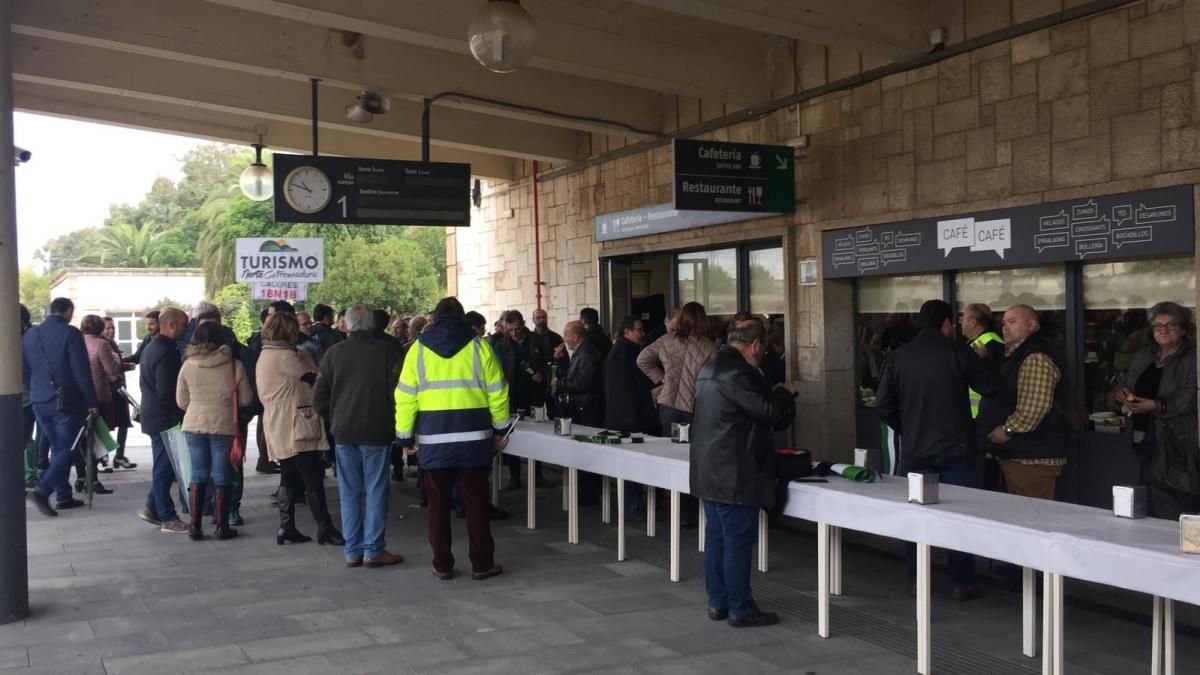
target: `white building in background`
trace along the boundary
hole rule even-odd
[[[51,283],[51,297],[67,297],[75,303],[75,325],[88,313],[114,318],[118,343],[124,354],[131,354],[138,344],[138,321],[145,312],[160,308],[166,300],[189,306],[204,298],[204,278],[202,269],[194,268],[162,269],[157,268],[70,268],[60,272]]]

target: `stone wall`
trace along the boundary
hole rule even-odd
[[[919,69],[894,75],[711,133],[711,139],[771,143],[806,134],[810,145],[797,159],[797,210],[795,215],[599,244],[592,240],[596,215],[671,201],[671,152],[668,145],[539,184],[544,302],[557,326],[585,305],[599,305],[598,266],[603,256],[703,246],[773,236],[784,237],[790,276],[798,259],[820,259],[820,230],[1197,182],[1200,171],[1200,0],[1149,0],[995,44]],[[852,446],[854,396],[850,283],[833,281],[802,288],[789,281],[789,370],[802,387],[802,444],[845,458]],[[531,179],[527,176],[510,184],[491,185],[470,229],[456,232],[451,241],[451,288],[489,317],[508,307],[529,311],[535,306]]]

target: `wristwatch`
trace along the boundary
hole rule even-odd
[[[1016,432],[1012,429],[1006,423],[1003,428],[1004,428],[1005,433],[1012,437],[1014,435],[1018,432]]]

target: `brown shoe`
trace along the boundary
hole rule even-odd
[[[503,573],[503,567],[496,563],[491,569],[483,572],[472,572],[472,579],[478,581],[482,581],[499,575]]]
[[[970,586],[957,586],[953,589],[952,594],[953,599],[957,601],[968,601],[977,599],[983,597],[984,593],[979,587],[972,585]]]
[[[347,568],[357,568],[363,565],[363,558],[354,558],[352,559],[348,559],[344,562]]]
[[[402,563],[404,559],[401,555],[385,551],[373,558],[364,559],[364,564],[369,568],[378,568],[378,567],[394,565]]]
[[[178,519],[171,520],[162,522],[160,528],[160,532],[166,533],[187,534],[189,531],[189,525]]]

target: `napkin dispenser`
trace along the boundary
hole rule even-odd
[[[855,448],[853,465],[879,471],[881,467],[877,466],[880,462],[880,451],[876,449]]]
[[[1148,495],[1146,486],[1114,485],[1112,489],[1113,503],[1113,514],[1117,517],[1136,519],[1146,517],[1148,510]]]
[[[923,473],[909,472],[908,477],[908,502],[926,505],[939,503],[939,474],[933,473]]]
[[[572,420],[569,418],[556,418],[554,421],[554,431],[556,435],[568,436],[572,435]]]
[[[1181,549],[1184,553],[1195,554],[1200,553],[1200,514],[1184,514],[1180,516],[1180,543]]]
[[[532,408],[532,416],[534,422],[547,422],[547,413],[545,405]]]
[[[676,423],[671,423],[671,441],[675,443],[690,443],[690,424]]]

